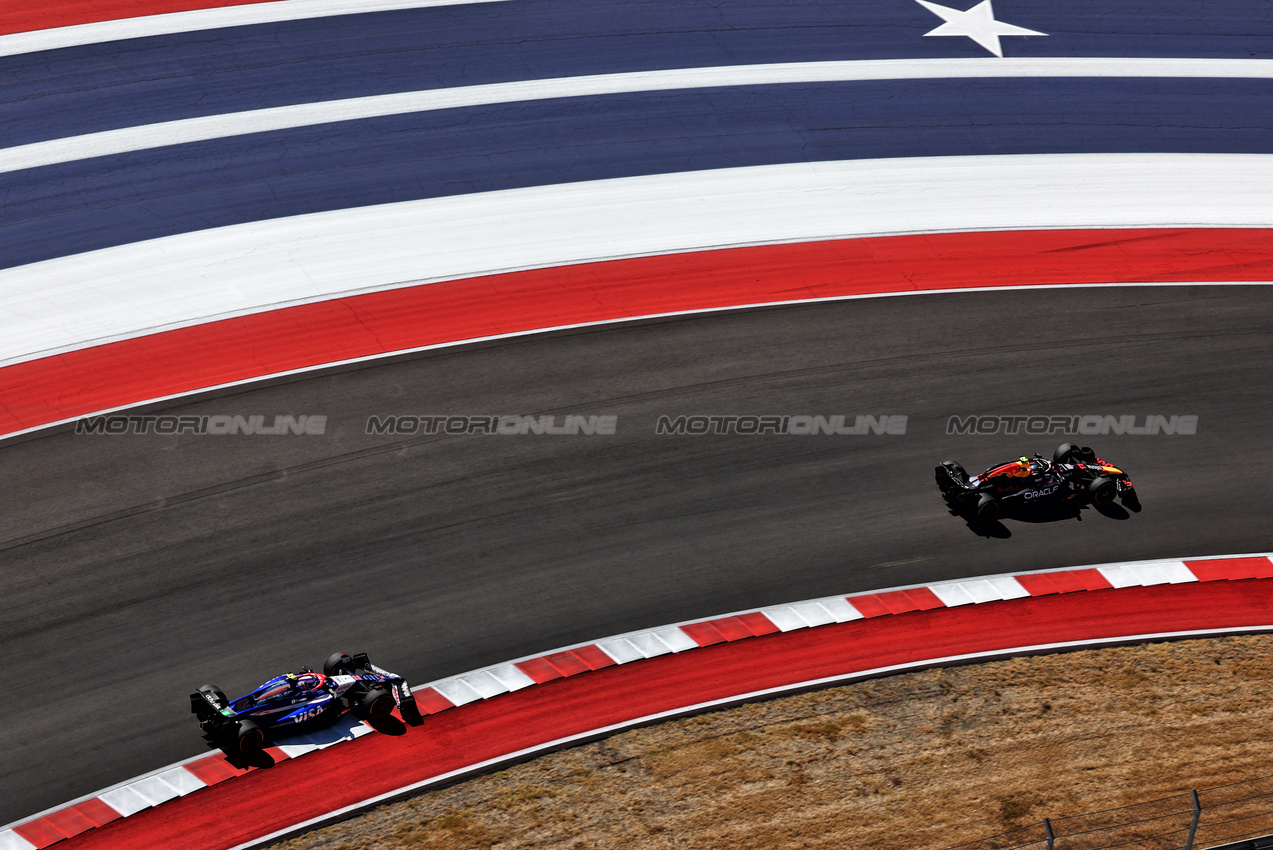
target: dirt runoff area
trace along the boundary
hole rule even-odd
[[[366,848],[796,848],[947,848],[1027,825],[1042,838],[1041,821],[1179,795],[1168,808],[1191,811],[1188,793],[1273,774],[1272,702],[1273,636],[1236,636],[1077,652],[899,675],[725,710],[631,731],[419,796],[275,845],[290,850],[362,850]],[[1103,846],[1096,834],[1061,846]],[[1273,818],[1250,820],[1251,829],[1273,831]],[[1180,829],[1188,829],[1189,816],[1175,814]],[[1273,810],[1273,795],[1261,798],[1263,810]],[[1173,846],[1185,846],[1182,831]]]

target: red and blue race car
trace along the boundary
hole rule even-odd
[[[975,476],[969,476],[963,467],[953,461],[944,461],[935,468],[936,482],[949,507],[976,523],[987,524],[995,522],[1005,510],[1046,501],[1062,500],[1091,504],[1099,508],[1107,507],[1116,497],[1135,510],[1139,505],[1132,481],[1123,470],[1098,457],[1090,447],[1081,447],[1066,443],[1056,447],[1051,462],[1038,454],[995,465]]]
[[[264,748],[268,736],[285,730],[299,732],[307,728],[331,723],[348,711],[365,720],[384,719],[398,706],[405,719],[418,719],[414,698],[404,678],[372,664],[365,653],[352,656],[335,652],[325,663],[321,674],[305,668],[272,678],[249,693],[230,701],[216,685],[204,685],[190,695],[191,709],[198,719],[200,727],[210,740],[228,753],[248,754]]]

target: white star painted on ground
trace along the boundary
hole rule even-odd
[[[942,25],[928,32],[925,36],[966,36],[1001,59],[1003,55],[999,39],[1006,35],[1025,36],[1029,35],[1046,36],[1047,34],[1016,26],[995,20],[990,0],[984,0],[965,12],[923,0],[916,0],[919,4],[945,21]]]

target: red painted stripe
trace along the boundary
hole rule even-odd
[[[202,9],[271,2],[271,0],[25,0],[0,10],[0,35],[119,19]]]
[[[214,850],[239,844],[290,825],[442,773],[572,735],[701,702],[858,671],[943,657],[1039,644],[1172,631],[1249,627],[1273,623],[1273,580],[1162,585],[1074,595],[1067,594],[933,610],[924,614],[861,620],[740,641],[624,665],[468,705],[429,718],[424,725],[401,736],[372,735],[225,783],[145,811],[74,839],[71,850],[130,850],[137,847],[162,847],[166,850]]]
[[[932,590],[926,587],[908,589],[905,593],[918,610],[930,610],[945,607],[945,603],[940,600]]]
[[[417,707],[421,713],[427,715],[455,707],[451,701],[433,688],[428,687],[412,691]]]
[[[592,645],[575,648],[574,653],[592,670],[597,670],[616,665],[616,661],[597,646]]]
[[[543,658],[533,658],[525,661],[517,662],[515,666],[519,668],[537,684],[541,684],[562,677],[560,672]]]
[[[752,631],[737,617],[728,617],[711,621],[713,625],[726,641],[733,641],[753,637]]]
[[[564,651],[545,656],[544,660],[560,673],[564,677],[573,676],[590,670],[589,666],[578,656],[572,651]]]
[[[72,807],[94,825],[99,827],[118,819],[123,816],[120,813],[99,798],[94,798]]]
[[[704,647],[726,642],[726,638],[709,622],[684,625],[680,627],[698,646]]]
[[[216,755],[185,765],[186,770],[208,785],[214,785],[220,782],[240,775],[246,771],[235,767],[229,763],[223,755]]]
[[[753,636],[761,636],[778,632],[781,630],[766,616],[760,612],[753,612],[741,615],[737,619],[750,631]]]
[[[1033,596],[1066,593],[1089,590],[1110,589],[1112,586],[1097,569],[1087,569],[1085,570],[1071,570],[1029,575],[1019,575],[1014,578]]]
[[[880,617],[894,613],[875,593],[860,596],[850,597],[846,600],[866,618]]]
[[[1273,230],[1203,230],[1055,231],[941,234],[858,239],[734,249],[578,265],[431,284],[299,306],[98,346],[0,369],[0,435],[157,398],[338,361],[500,334],[690,310],[706,310],[777,301],[975,287],[1150,281],[1273,281]]]
[[[1270,577],[1273,573],[1273,564],[1267,556],[1257,558],[1238,558],[1185,561],[1186,566],[1202,581],[1235,580]]]
[[[50,821],[48,817],[44,817],[13,828],[14,832],[38,848],[44,848],[67,838],[68,834],[61,831]]]

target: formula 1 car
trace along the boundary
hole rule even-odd
[[[1038,454],[993,466],[976,476],[969,476],[961,465],[952,461],[944,461],[935,468],[936,482],[949,507],[978,523],[989,524],[997,520],[1005,508],[1034,504],[1042,500],[1083,500],[1099,508],[1109,505],[1116,496],[1135,510],[1139,505],[1131,479],[1124,471],[1099,458],[1090,447],[1080,447],[1066,443],[1057,447],[1050,462]]]
[[[322,675],[305,668],[270,679],[246,695],[230,700],[215,685],[205,685],[190,695],[191,710],[198,718],[200,727],[212,742],[230,754],[249,754],[263,749],[268,735],[285,730],[296,731],[333,722],[348,711],[365,720],[384,719],[398,706],[404,715],[418,717],[414,699],[405,678],[372,665],[365,653],[354,655],[335,653],[325,662]]]

